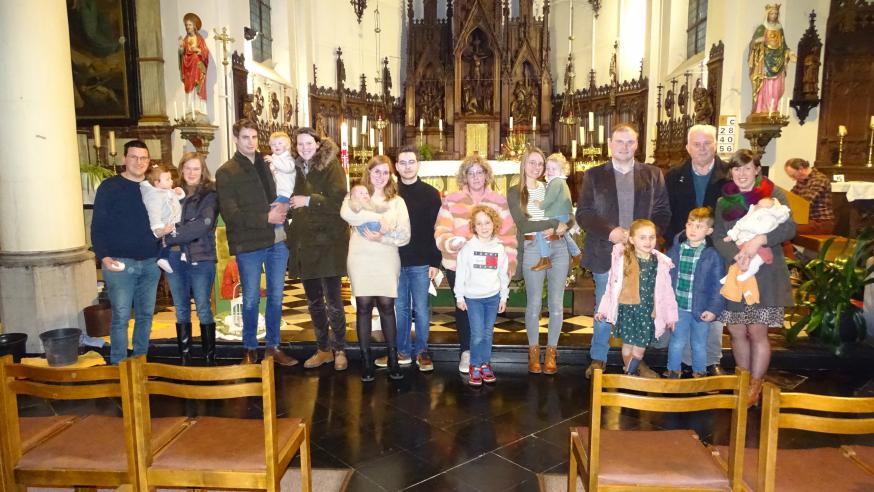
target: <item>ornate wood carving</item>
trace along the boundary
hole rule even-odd
[[[298,125],[297,92],[295,88],[279,82],[254,75],[252,80],[253,92],[248,92],[249,78],[249,73],[245,66],[245,60],[244,55],[235,51],[231,55],[232,68],[233,94],[234,108],[237,118],[247,118],[259,124],[259,146],[261,151],[269,153],[269,135],[276,131],[284,131],[290,134]]]
[[[716,126],[720,111],[722,71],[723,73],[724,43],[720,41],[712,45],[707,66],[707,86],[705,87],[700,77],[696,79],[690,93],[692,73],[688,72],[684,73],[684,81],[679,81],[675,78],[671,80],[671,88],[664,92],[665,87],[661,83],[658,87],[656,128],[654,158],[656,165],[665,168],[681,163],[689,157],[686,148],[686,136],[689,128],[696,124],[707,124]],[[694,103],[694,111],[689,111],[690,103]],[[662,108],[666,118],[662,119]],[[680,84],[679,93],[676,84]]]
[[[809,16],[809,26],[799,42],[797,52],[798,66],[796,70],[793,97],[789,104],[795,109],[800,124],[803,125],[811,109],[819,105],[819,84],[820,62],[822,43],[816,30],[815,23],[816,13],[812,10]]]
[[[818,129],[817,154],[815,163],[816,167],[833,165],[837,161],[838,143],[838,125],[845,125],[848,131],[844,141],[843,155],[844,167],[863,166],[867,159],[870,115],[868,110],[874,106],[874,51],[874,3],[862,1],[832,0],[827,24],[821,108]]]

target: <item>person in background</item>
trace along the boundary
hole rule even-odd
[[[116,365],[127,357],[128,337],[128,326],[132,308],[136,312],[133,333],[133,356],[147,355],[160,271],[156,263],[159,251],[159,243],[151,229],[148,214],[140,193],[140,184],[144,181],[150,162],[149,151],[145,143],[139,140],[132,140],[124,145],[123,161],[125,169],[120,175],[111,177],[102,182],[97,191],[94,202],[91,236],[94,253],[101,264],[103,276],[112,306],[110,363]]]
[[[835,227],[835,215],[832,203],[831,190],[831,180],[827,176],[810,165],[809,161],[799,158],[791,158],[786,161],[784,168],[787,175],[796,181],[791,191],[808,201],[810,205],[807,224],[796,224],[796,236],[805,234],[820,235],[829,235],[834,233]],[[784,254],[791,259],[795,259],[795,253],[790,241],[784,244]]]
[[[182,365],[190,363],[190,350],[192,339],[191,300],[194,299],[200,330],[203,357],[207,365],[215,365],[216,326],[211,304],[211,294],[216,273],[216,256],[215,233],[218,208],[217,194],[202,155],[195,152],[186,152],[179,162],[180,185],[185,191],[186,197],[182,203],[181,221],[175,227],[176,234],[166,236],[166,243],[170,251],[169,261],[174,273],[166,273],[175,308],[177,339]]]

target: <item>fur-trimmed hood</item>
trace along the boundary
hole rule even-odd
[[[335,142],[331,139],[326,137],[322,139],[319,147],[310,161],[311,169],[318,170],[324,170],[330,163],[338,158],[339,152],[339,148]],[[293,151],[294,160],[297,167],[304,168],[304,159],[297,153],[295,148]]]

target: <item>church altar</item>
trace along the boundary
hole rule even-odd
[[[458,189],[455,177],[461,162],[460,160],[432,160],[430,161],[421,161],[418,176],[424,181],[433,186],[442,193],[449,193]],[[510,160],[503,161],[489,160],[489,164],[495,179],[496,191],[505,194],[508,187],[517,178],[519,171],[519,162]]]

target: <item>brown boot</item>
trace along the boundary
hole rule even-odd
[[[551,268],[551,260],[547,257],[541,257],[537,264],[531,267],[531,271],[539,271]]]
[[[650,368],[643,360],[640,360],[637,371],[637,374],[641,377],[653,379],[659,379],[660,377],[658,373]]]
[[[334,356],[331,350],[324,351],[316,349],[318,350],[315,354],[305,361],[304,367],[309,369],[318,367],[326,363],[334,362]]]
[[[606,366],[606,361],[596,360],[598,359],[592,359],[590,364],[585,372],[585,378],[590,380],[595,369],[599,369],[604,370]]]
[[[540,351],[540,346],[529,346],[528,351],[528,372],[534,374],[541,374]]]
[[[265,351],[265,358],[269,357],[273,357],[274,363],[290,367],[298,364],[298,361],[292,357],[286,354],[278,347],[268,347]]]
[[[557,348],[554,346],[547,346],[546,349],[544,362],[543,373],[549,375],[555,374],[557,371]]]
[[[753,406],[758,404],[761,394],[763,382],[763,378],[750,378],[748,406]]]
[[[256,349],[252,349],[250,350],[246,350],[240,363],[241,365],[252,364],[258,364],[258,354]]]

